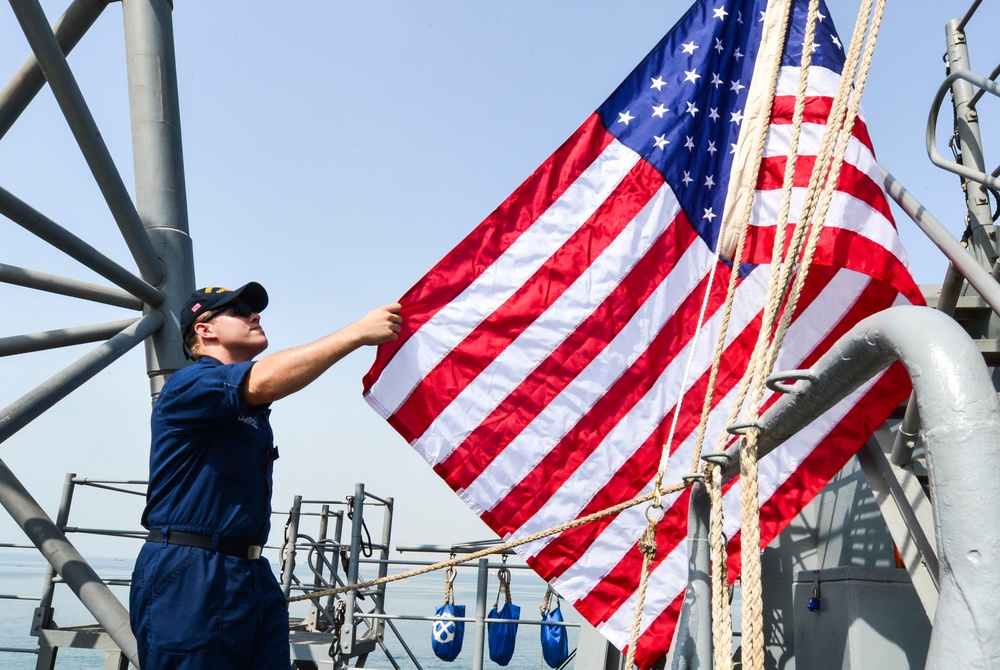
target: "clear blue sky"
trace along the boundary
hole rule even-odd
[[[617,10],[597,0],[377,2],[218,3],[177,0],[174,13],[189,210],[199,284],[237,285],[253,279],[265,284],[273,300],[263,319],[274,350],[323,336],[375,306],[395,300],[495,207],[595,109],[687,8],[687,2],[636,0]],[[275,509],[286,509],[294,496],[343,498],[361,480],[376,494],[396,497],[398,512],[394,543],[447,542],[489,538],[491,533],[361,399],[361,379],[374,357],[370,350],[356,353],[305,391],[276,405],[273,420],[281,455],[276,472]],[[965,215],[957,179],[931,166],[924,151],[924,129],[931,99],[943,77],[944,21],[964,14],[969,3],[937,0],[890,2],[864,103],[878,158],[957,235]],[[143,354],[135,351],[1,447],[0,456],[53,514],[65,471],[93,477],[145,478],[149,399]],[[126,250],[51,95],[45,90],[0,144],[0,184],[131,268]],[[112,3],[69,60],[127,185],[132,188],[131,151],[120,3]],[[125,318],[125,312],[0,284],[1,336]],[[2,219],[0,262],[95,281],[91,273]],[[90,348],[0,359],[0,407],[6,405]],[[1000,59],[1000,46],[990,34],[1000,22],[997,3],[986,3],[969,30],[974,66],[985,75]],[[940,283],[946,264],[901,213],[898,220],[919,283]],[[5,81],[29,52],[9,6],[0,7],[0,76]],[[97,498],[82,495],[76,524],[137,527],[138,507],[125,506],[96,515]],[[859,1],[831,0],[830,7],[843,39],[849,38]],[[990,120],[991,99],[982,105],[988,160],[1000,160]],[[0,542],[22,540],[12,521],[0,515]],[[53,21],[64,9],[63,2],[42,2]]]

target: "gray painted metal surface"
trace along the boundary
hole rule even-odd
[[[902,184],[882,167],[885,186],[888,194],[904,211],[962,274],[994,312],[1000,314],[1000,286],[995,279],[967,250]]]
[[[195,288],[193,253],[188,223],[171,5],[167,0],[126,0],[123,9],[136,193],[136,208],[144,233],[163,269],[162,280],[156,285],[164,294],[163,304],[151,304],[165,315],[164,327],[152,336],[146,346],[147,371],[154,401],[170,373],[188,364],[183,354],[182,337],[176,317],[187,298]]]
[[[0,357],[24,353],[40,351],[61,347],[106,340],[112,337],[139,320],[136,318],[105,323],[41,332],[10,337],[0,338]]]
[[[0,282],[11,284],[109,305],[132,309],[141,310],[144,304],[140,299],[124,291],[74,279],[56,276],[46,273],[0,263]]]
[[[940,568],[935,547],[936,540],[930,501],[925,494],[919,480],[912,470],[901,468],[888,459],[880,442],[891,443],[891,437],[879,435],[887,430],[882,429],[862,447],[857,456],[859,463],[864,471],[876,502],[897,549],[909,574],[913,585],[929,620],[933,619],[937,608],[939,593],[938,583]]]
[[[955,321],[931,308],[895,307],[863,320],[832,347],[809,371],[802,371],[795,393],[782,396],[756,423],[762,429],[759,450],[761,458],[897,359],[904,364],[913,382],[924,427],[920,435],[927,449],[940,568],[940,594],[927,668],[992,667],[1000,657],[1000,528],[985,522],[984,511],[1000,508],[1000,405],[977,346]],[[729,450],[731,474],[738,463],[738,448]]]
[[[711,500],[703,483],[694,483],[691,488],[688,519],[688,584],[666,665],[673,670],[688,670],[709,669],[713,667],[712,603],[710,578],[711,570],[711,550],[709,542],[709,530],[711,515]]]
[[[797,668],[808,670],[882,670],[923,667],[927,652],[927,641],[930,635],[930,624],[904,572],[896,569],[851,566],[799,572],[793,585],[794,633]],[[810,612],[806,604],[818,585],[821,604],[818,611]],[[971,667],[956,659],[948,668],[954,669]]]
[[[24,531],[31,541],[68,585],[128,658],[138,668],[137,651],[135,639],[130,628],[128,612],[81,555],[69,541],[59,527],[44,511],[21,484],[6,464],[0,461],[0,503]]]
[[[45,241],[125,290],[149,304],[158,305],[164,300],[160,291],[124,268],[75,235],[46,217],[4,189],[0,187],[0,213],[41,239]]]

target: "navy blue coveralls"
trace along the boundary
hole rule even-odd
[[[136,562],[130,596],[131,625],[138,641],[139,661],[143,670],[184,669],[284,669],[289,667],[288,611],[283,595],[266,559],[247,559],[246,546],[264,544],[269,533],[273,462],[277,455],[270,426],[268,406],[250,407],[243,402],[240,388],[254,362],[226,365],[204,356],[196,364],[175,372],[165,385],[153,409],[149,488],[141,524],[163,539],[145,542]],[[190,534],[210,545],[208,549],[171,543],[171,533]]]

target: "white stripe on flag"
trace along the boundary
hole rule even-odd
[[[817,96],[833,98],[836,94],[840,83],[840,74],[822,66],[810,65],[806,96]],[[775,96],[796,96],[799,84],[801,67],[784,66],[780,69]]]
[[[884,183],[880,169],[870,149],[852,134],[844,158],[846,163],[850,164],[866,175],[877,185]],[[764,158],[775,157],[787,157],[793,128],[790,124],[772,124],[769,129],[764,149]],[[802,123],[800,133],[799,156],[816,156],[820,147],[826,126],[813,123]]]
[[[640,636],[685,589],[688,581],[688,554],[686,542],[680,542],[650,573],[640,624]],[[639,593],[635,592],[599,627],[612,643],[623,649],[630,641],[631,629]],[[641,522],[645,523],[644,515]]]
[[[858,234],[877,244],[906,266],[908,262],[904,249],[892,223],[864,201],[837,190],[833,195],[823,228],[847,230]],[[773,227],[780,211],[782,195],[781,191],[759,191],[753,206],[751,225],[763,227]],[[794,225],[805,201],[806,188],[794,188],[792,194],[789,223]]]

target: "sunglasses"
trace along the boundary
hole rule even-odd
[[[211,317],[213,319],[219,315],[228,314],[233,316],[246,318],[257,312],[256,310],[246,302],[239,302],[225,307],[213,313]]]

